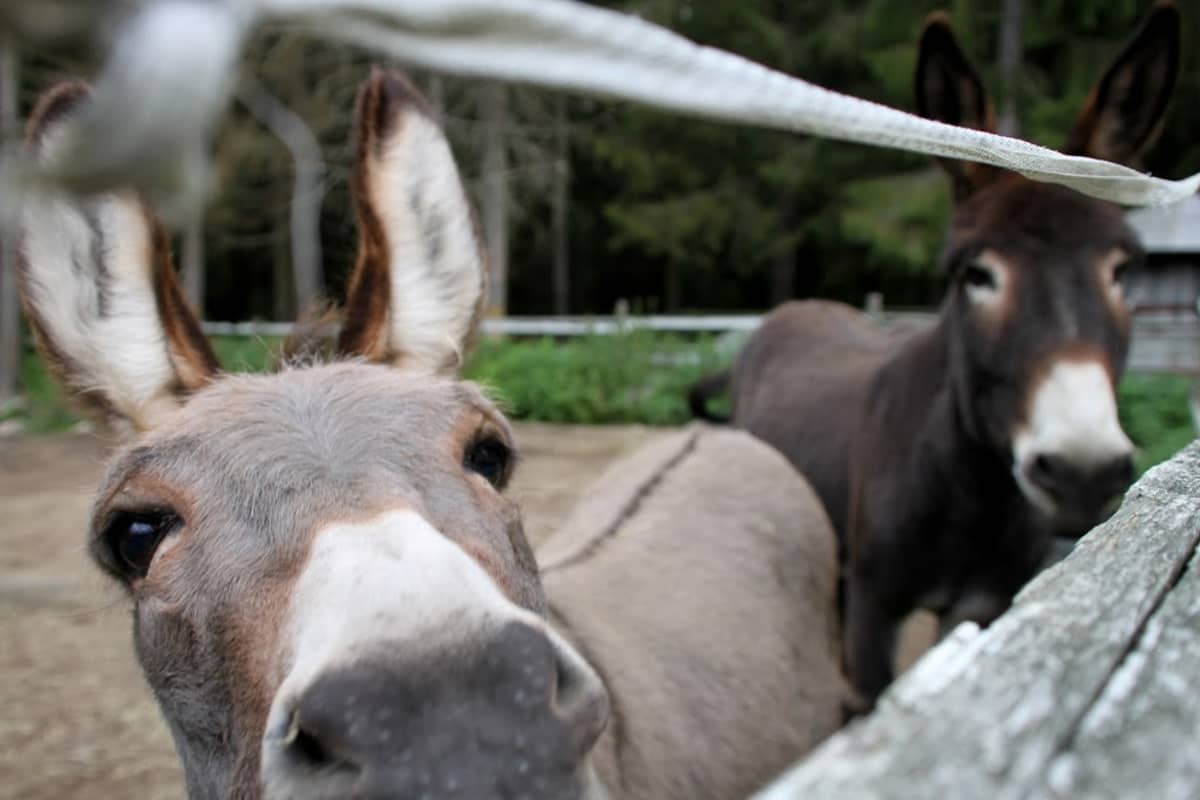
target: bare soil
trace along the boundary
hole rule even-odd
[[[66,800],[70,798],[180,798],[184,793],[171,739],[135,661],[131,646],[129,609],[122,592],[91,566],[82,545],[87,508],[102,471],[106,449],[91,436],[65,435],[52,437],[0,438],[0,797],[24,800]],[[516,426],[523,458],[511,491],[524,508],[526,530],[535,545],[555,529],[585,486],[615,459],[662,433],[642,427],[571,427],[527,424]]]

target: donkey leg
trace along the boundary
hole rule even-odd
[[[864,711],[870,710],[878,696],[893,680],[893,661],[899,627],[903,614],[897,612],[896,605],[887,602],[861,580],[851,576],[848,588],[846,652],[849,678],[864,703]]]

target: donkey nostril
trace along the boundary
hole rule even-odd
[[[1054,472],[1054,459],[1050,456],[1044,454],[1040,454],[1034,459],[1033,466],[1035,474],[1048,477],[1052,477]]]
[[[323,746],[318,738],[302,727],[299,712],[292,715],[284,745],[293,756],[314,768],[323,768],[331,765],[336,762],[331,753]]]
[[[1112,467],[1110,467],[1111,473],[1115,482],[1121,485],[1122,490],[1133,481],[1135,470],[1134,460],[1130,457],[1126,456],[1117,459]]]
[[[1033,460],[1029,469],[1029,475],[1033,482],[1048,494],[1057,499],[1061,496],[1062,484],[1066,470],[1064,462],[1059,457],[1047,454],[1038,454]]]
[[[554,704],[557,714],[570,725],[573,739],[580,753],[589,751],[607,723],[609,712],[609,697],[602,683],[584,663],[575,663],[571,657],[562,652],[556,652],[555,668]]]
[[[317,728],[305,724],[301,717],[301,713],[298,709],[290,716],[287,732],[283,740],[283,750],[295,761],[313,770],[350,769],[357,769],[356,765],[344,758],[332,749],[329,742],[325,741]]]

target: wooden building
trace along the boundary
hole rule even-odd
[[[1153,371],[1200,376],[1200,196],[1192,196],[1186,200],[1166,207],[1136,209],[1129,212],[1127,219],[1138,233],[1149,256],[1145,267],[1130,275],[1126,284],[1126,295],[1135,312],[1135,329],[1131,362]]]

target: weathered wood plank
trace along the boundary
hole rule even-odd
[[[1146,621],[1189,600],[1167,597],[1195,551],[1200,534],[1200,445],[1193,444],[1168,462],[1154,469],[1132,488],[1118,514],[1084,538],[1070,557],[1041,575],[1019,594],[1012,609],[983,632],[971,625],[961,626],[892,687],[869,718],[853,723],[759,797],[764,800],[799,797],[810,798],[970,797],[1023,798],[1047,793],[1051,774],[1061,755],[1077,740],[1083,747],[1090,712],[1105,692],[1118,692],[1129,653],[1156,627]],[[1090,762],[1080,761],[1077,768],[1086,772]],[[1093,780],[1081,773],[1076,781]]]
[[[1152,616],[1134,651],[1130,652],[1082,721],[1073,742],[1050,764],[1044,788],[1037,795],[1048,798],[1144,798],[1192,800],[1200,795],[1200,667],[1200,555],[1193,556],[1180,582],[1166,597],[1160,610]]]

